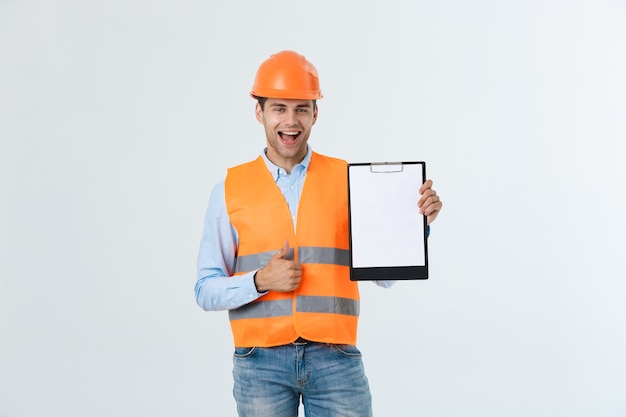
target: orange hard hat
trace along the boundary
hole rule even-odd
[[[261,64],[257,72],[254,84],[250,94],[255,99],[259,97],[274,98],[315,100],[322,98],[317,71],[315,67],[301,55],[293,51],[282,51],[272,55]]]

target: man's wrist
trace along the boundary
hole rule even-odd
[[[267,292],[267,290],[260,289],[257,280],[257,276],[261,269],[260,269],[256,271],[253,276],[253,282],[257,293],[261,294]]]

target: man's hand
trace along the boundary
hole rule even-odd
[[[420,187],[419,192],[421,195],[421,197],[417,204],[418,207],[421,214],[427,216],[427,224],[431,224],[435,220],[442,208],[442,203],[439,197],[436,193],[432,188],[433,181],[429,179]]]
[[[273,256],[265,267],[257,271],[254,278],[256,288],[258,292],[265,292],[271,290],[281,292],[287,292],[295,290],[299,285],[302,275],[302,267],[301,263],[285,259],[289,249],[289,242],[285,241],[283,247]]]

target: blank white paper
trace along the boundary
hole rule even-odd
[[[351,165],[349,178],[352,264],[352,268],[378,267],[425,266],[424,227],[423,215],[419,213],[417,203],[420,197],[419,190],[424,181],[421,164],[406,164],[374,165],[374,167],[389,167],[389,169],[377,168],[372,172],[371,165]]]

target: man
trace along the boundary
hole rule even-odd
[[[359,350],[355,347],[359,304],[358,285],[349,279],[349,268],[337,254],[348,250],[347,170],[345,161],[317,154],[308,145],[309,136],[318,116],[317,100],[322,98],[316,68],[302,56],[292,51],[283,51],[273,55],[259,67],[251,94],[256,100],[256,118],[264,126],[267,146],[259,158],[228,170],[226,180],[215,187],[211,195],[198,260],[198,279],[195,289],[197,303],[205,310],[228,310],[234,339],[234,395],[240,417],[296,417],[301,397],[306,416],[372,416],[371,397]],[[419,189],[421,196],[416,209],[432,222],[441,210],[442,204],[428,179]],[[378,285],[389,286],[382,281]]]

